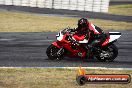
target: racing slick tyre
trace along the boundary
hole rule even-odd
[[[118,53],[118,49],[116,45],[112,44],[111,45],[102,50],[102,52],[96,57],[99,61],[103,62],[107,61],[110,62],[115,61],[113,60],[117,57]]]
[[[60,49],[57,47],[51,44],[48,48],[47,47],[46,53],[48,57],[48,59],[53,60],[59,60],[63,59],[63,53],[61,53],[58,55],[57,53]]]
[[[79,76],[77,76],[76,79],[77,83],[81,86],[85,84],[87,80],[87,78],[85,76],[81,75]]]

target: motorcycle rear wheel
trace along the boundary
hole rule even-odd
[[[111,45],[104,49],[103,51],[106,52],[107,55],[108,53],[108,57],[102,57],[101,54],[96,57],[99,61],[104,62],[108,61],[109,62],[115,61],[113,60],[117,57],[118,53],[118,49],[116,45],[112,44]]]
[[[59,60],[63,59],[63,54],[58,56],[57,53],[60,49],[57,47],[51,44],[48,48],[47,47],[46,53],[48,57],[48,59],[53,60]]]

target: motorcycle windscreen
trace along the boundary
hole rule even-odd
[[[63,34],[61,34],[61,30],[58,34],[59,35],[56,35],[57,40],[60,41],[63,39]]]

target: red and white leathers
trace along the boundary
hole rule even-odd
[[[75,33],[76,34],[72,37],[77,41],[85,41],[85,44],[87,40],[87,43],[93,46],[93,45],[97,43],[96,41],[98,41],[98,44],[100,41],[100,44],[103,39],[104,41],[104,38],[100,35],[104,34],[102,30],[98,27],[92,24],[93,23],[88,23],[87,26],[87,28],[83,29],[76,28]]]

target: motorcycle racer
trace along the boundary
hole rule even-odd
[[[98,45],[99,46],[103,43],[106,37],[105,32],[104,34],[103,30],[91,23],[86,19],[84,18],[82,18],[78,20],[78,27],[75,29],[71,31],[74,32],[75,36],[73,37],[76,39],[76,43],[78,43],[78,41],[80,41],[84,40],[84,39],[88,41],[87,45],[85,47],[87,50],[88,48],[91,49]]]
[[[118,49],[116,45],[114,44],[121,35],[121,33],[119,32],[109,32],[105,33],[98,27],[89,22],[87,19],[83,18],[82,17],[79,21],[78,19],[78,27],[75,29],[66,28],[62,30],[60,30],[56,36],[56,41],[52,42],[52,44],[47,48],[46,53],[49,59],[52,60],[59,60],[64,59],[65,55],[66,56],[71,58],[78,57],[82,58],[82,60],[89,59],[93,59],[95,58],[102,62],[109,61],[109,62],[114,61],[118,54]]]

